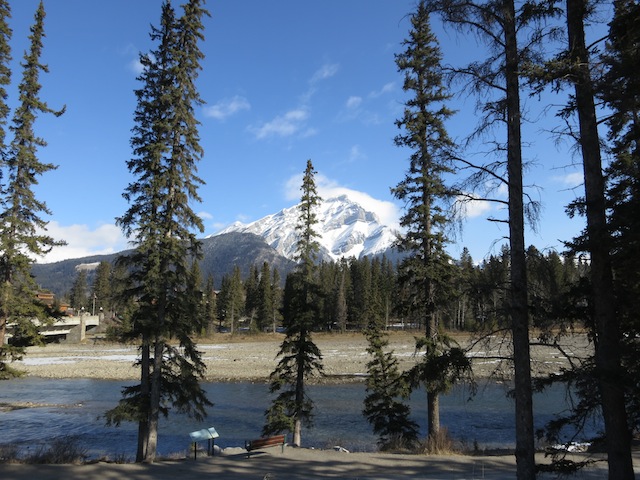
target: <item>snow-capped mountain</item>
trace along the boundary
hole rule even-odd
[[[322,200],[316,211],[317,223],[314,230],[320,235],[321,255],[324,260],[335,260],[343,258],[370,256],[384,253],[392,247],[396,237],[392,228],[381,223],[378,215],[345,195]],[[271,246],[286,258],[293,259],[295,253],[297,238],[295,229],[299,215],[298,206],[292,206],[248,224],[237,222],[215,235],[232,232],[252,233],[262,237]]]

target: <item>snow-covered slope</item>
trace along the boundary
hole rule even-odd
[[[315,228],[320,237],[321,255],[325,260],[335,260],[345,257],[360,257],[379,254],[387,251],[396,239],[392,228],[381,224],[378,215],[345,195],[322,200],[316,212],[318,222]],[[297,239],[295,226],[298,221],[298,205],[268,216],[247,225],[237,222],[218,233],[240,232],[253,233],[264,238],[266,242],[287,258],[293,259],[295,252]]]

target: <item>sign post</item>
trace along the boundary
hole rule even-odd
[[[193,444],[194,452],[194,460],[197,460],[197,442],[207,440],[208,444],[208,454],[212,456],[214,455],[214,444],[215,438],[219,438],[219,435],[213,426],[209,428],[196,431],[190,433],[189,435]]]

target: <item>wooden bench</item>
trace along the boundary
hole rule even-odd
[[[245,441],[245,448],[248,453],[248,457],[251,457],[251,452],[257,450],[270,447],[281,445],[282,447],[282,452],[284,452],[285,441],[286,439],[286,435],[275,435],[277,436],[268,437],[252,440]]]

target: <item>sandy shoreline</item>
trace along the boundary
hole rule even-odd
[[[42,347],[29,347],[23,361],[13,364],[17,369],[25,371],[27,375],[48,378],[138,379],[139,371],[133,364],[138,355],[137,346],[107,343],[90,339],[83,344],[53,344]],[[277,356],[283,336],[276,334],[242,336],[218,335],[210,339],[201,340],[198,345],[207,366],[207,381],[266,381],[277,363]],[[370,358],[366,351],[367,343],[362,334],[318,334],[314,338],[323,355],[324,372],[328,381],[362,379],[366,374],[366,364]],[[474,373],[477,378],[488,378],[500,363],[496,357],[508,355],[509,345],[494,337],[489,345],[482,343],[475,345],[471,352]],[[559,350],[545,346],[532,346],[532,374],[537,375],[555,372],[569,365],[568,360],[561,355]],[[393,350],[402,369],[407,369],[416,363],[413,333],[391,333],[389,348]],[[585,334],[563,339],[562,350],[575,358],[583,357],[592,351]],[[457,339],[461,346],[471,345],[473,338],[467,335],[460,335]]]

